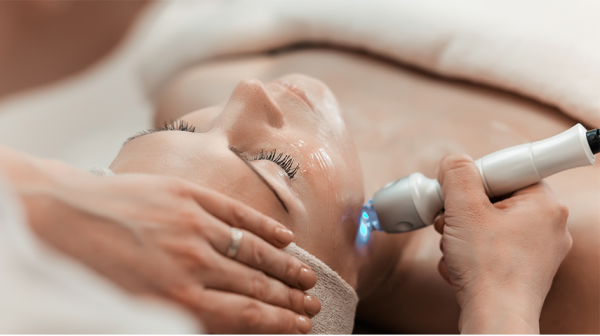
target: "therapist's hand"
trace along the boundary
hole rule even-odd
[[[184,305],[198,317],[208,332],[223,333],[307,333],[311,328],[310,318],[320,310],[320,301],[302,292],[316,285],[316,276],[307,265],[279,250],[293,241],[293,234],[282,225],[237,201],[180,179],[148,175],[125,175],[101,178],[58,162],[34,158],[0,147],[0,153],[5,155],[2,167],[16,194],[23,202],[30,225],[41,238],[63,252],[81,261],[96,271],[133,293],[167,299]],[[231,240],[231,226],[242,228],[243,236],[239,251],[234,261],[225,255]]]
[[[570,249],[573,241],[566,227],[568,210],[556,197],[545,182],[520,190],[508,198],[492,204],[486,196],[478,169],[471,158],[465,155],[453,155],[442,160],[438,176],[445,200],[445,213],[437,217],[434,223],[436,230],[442,234],[441,245],[443,257],[439,265],[440,273],[453,285],[461,311],[459,326],[462,333],[539,333],[539,318],[542,306],[558,267]]]

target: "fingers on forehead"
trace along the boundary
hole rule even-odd
[[[241,228],[242,233],[241,242],[237,254],[234,259],[246,265],[264,272],[296,288],[307,289],[312,287],[316,281],[307,281],[302,277],[301,268],[305,268],[311,270],[309,266],[272,245],[267,241],[249,231]],[[224,256],[232,242],[231,227],[222,222],[217,218],[210,216],[205,216],[204,223],[197,224],[202,227],[209,226],[203,230],[213,248]]]
[[[209,276],[206,283],[207,288],[223,290],[240,294],[257,299],[266,303],[275,305],[292,310],[300,314],[305,314],[304,306],[303,293],[299,290],[290,288],[279,281],[268,276],[264,273],[251,268],[234,261],[223,258],[214,273],[214,276]],[[227,274],[226,278],[219,274]]]
[[[298,288],[305,289],[301,283],[301,268],[311,269],[310,267],[296,258],[270,245],[262,240],[258,237],[249,232],[245,232],[245,237],[240,247],[240,252],[236,259],[254,268],[259,269],[291,286]]]
[[[276,246],[282,245],[276,238],[276,228],[286,229],[284,225],[250,207],[243,203],[215,191],[199,187],[194,197],[198,204],[210,214],[218,218],[229,225],[236,227],[244,228],[257,234]]]

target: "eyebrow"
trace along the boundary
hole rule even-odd
[[[235,147],[229,146],[229,149],[239,157],[258,177],[273,193],[278,200],[279,201],[286,212],[289,213],[289,212],[285,204],[279,195],[270,183],[261,175],[244,155],[238,150]]]

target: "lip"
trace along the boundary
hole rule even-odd
[[[283,87],[301,100],[305,102],[310,108],[310,109],[314,111],[314,108],[312,104],[308,98],[304,90],[300,87],[294,83],[289,82],[281,80],[275,80],[273,82]]]

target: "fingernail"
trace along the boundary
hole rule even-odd
[[[297,321],[297,327],[300,332],[304,334],[308,334],[310,331],[312,327],[312,322],[306,317],[302,316],[298,316]]]
[[[294,237],[292,231],[285,229],[281,228],[277,228],[276,231],[276,238],[281,244],[285,244],[285,245],[289,244],[293,241]]]
[[[319,313],[321,309],[321,304],[319,300],[317,298],[310,295],[305,295],[304,300],[304,309],[306,313],[310,317],[312,317]]]
[[[300,271],[300,273],[298,281],[300,286],[305,290],[312,288],[316,284],[317,280],[317,277],[315,273],[311,270],[307,268],[303,267],[302,267]]]

